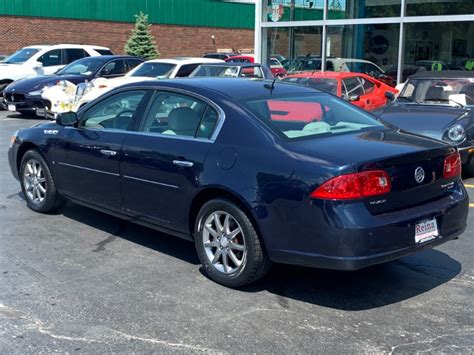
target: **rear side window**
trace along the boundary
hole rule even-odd
[[[263,76],[261,71],[259,67],[255,66],[256,67],[244,67],[242,68],[240,73],[240,77],[257,78],[263,78]]]
[[[70,49],[66,49],[66,64],[72,63],[73,62],[79,59],[90,56],[81,48],[72,48]]]
[[[62,65],[62,50],[60,49],[55,49],[47,52],[38,58],[38,61],[42,63],[43,67],[56,66]]]
[[[113,55],[113,52],[111,50],[107,49],[101,49],[95,48],[93,49],[101,55]]]
[[[218,115],[215,109],[210,106],[205,102],[199,99],[186,95],[174,93],[162,92],[158,92],[153,99],[140,131],[161,135],[202,138],[209,139],[215,129],[218,119]]]
[[[359,79],[363,84],[363,86],[365,94],[368,94],[374,91],[375,85],[375,84],[370,81],[365,79],[365,78],[360,77]]]
[[[187,77],[196,69],[199,64],[186,64],[188,65],[184,65],[179,69],[177,75],[176,73],[176,77]]]

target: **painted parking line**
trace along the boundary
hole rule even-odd
[[[470,188],[474,188],[474,185],[472,184],[464,184],[465,187]]]
[[[474,208],[474,203],[469,203],[469,207],[470,207]]]

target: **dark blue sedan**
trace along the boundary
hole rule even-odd
[[[82,108],[79,112],[59,115],[56,122],[21,130],[13,135],[8,158],[13,174],[20,181],[28,207],[38,212],[47,213],[61,208],[67,199],[193,241],[205,270],[212,279],[227,286],[238,287],[255,281],[264,275],[272,262],[277,262],[344,270],[353,270],[384,262],[436,246],[460,235],[465,230],[468,211],[468,197],[460,177],[460,158],[455,148],[439,141],[396,131],[383,125],[369,114],[332,95],[289,83],[240,79],[197,78],[156,81],[131,84],[113,90]]]
[[[66,80],[75,84],[83,83],[100,77],[107,78],[113,78],[123,76],[129,71],[145,61],[143,59],[132,56],[110,55],[104,55],[104,56],[88,57],[76,60],[52,75],[43,75],[22,79],[14,82],[7,86],[3,94],[3,99],[1,103],[3,108],[25,114],[35,114],[43,117],[52,104],[43,100],[41,95],[44,88],[56,85],[61,81]]]

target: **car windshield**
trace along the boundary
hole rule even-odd
[[[425,104],[437,104],[457,106],[474,105],[474,79],[460,78],[451,79],[433,78],[428,78],[424,79],[409,79],[405,85],[397,100],[398,101],[406,101]]]
[[[96,58],[86,57],[88,58],[83,58],[73,62],[56,73],[59,75],[90,75],[97,71],[107,61],[103,60],[99,60]]]
[[[281,137],[289,139],[305,139],[345,134],[361,131],[384,128],[385,126],[371,115],[340,99],[325,93],[315,93],[317,94],[290,95],[274,97],[256,100],[252,99],[245,100],[241,103],[246,107],[260,120],[266,124]]]
[[[129,77],[146,77],[157,78],[161,79],[169,77],[175,68],[176,64],[151,62],[147,62],[142,64],[138,66],[127,75]]]
[[[338,83],[337,79],[323,78],[314,78],[298,77],[296,78],[292,77],[288,77],[283,79],[285,81],[296,83],[314,88],[323,91],[327,92],[334,95],[337,95]]]
[[[40,50],[39,49],[33,48],[23,48],[5,59],[3,63],[15,64],[24,63],[36,53]]]

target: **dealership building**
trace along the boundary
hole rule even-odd
[[[402,82],[408,75],[421,70],[474,69],[474,0],[256,0],[255,46],[257,57],[265,62],[271,57],[292,60],[296,58],[300,69],[322,69],[331,70],[345,62],[349,69],[357,71],[376,71],[380,68],[398,82]]]
[[[254,30],[255,8],[253,1],[215,0],[0,0],[0,20],[2,31],[0,38],[0,54],[9,54],[24,46],[38,44],[76,43],[101,45],[109,47],[117,54],[122,53],[126,39],[130,36],[134,20],[134,15],[141,11],[149,15],[149,20],[152,25],[151,29],[162,57],[181,55],[201,56],[204,52],[227,51],[245,51],[252,50],[254,45]]]

